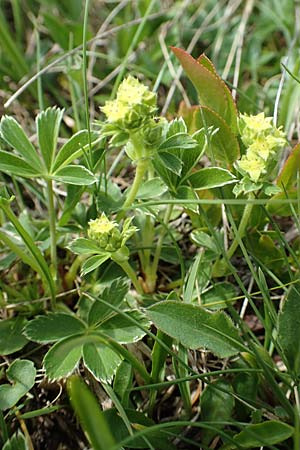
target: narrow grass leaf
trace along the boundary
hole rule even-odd
[[[251,449],[262,446],[266,446],[266,447],[280,443],[286,440],[292,436],[294,432],[294,428],[291,426],[285,423],[273,420],[272,420],[261,423],[248,425],[244,430],[234,437],[234,440],[236,443],[244,448],[249,448]]]
[[[186,347],[192,349],[206,348],[215,354],[220,357],[228,357],[236,354],[241,350],[245,349],[241,341],[238,330],[231,321],[230,317],[223,312],[210,313],[199,306],[171,301],[165,301],[155,304],[146,310],[146,314],[153,322],[157,328],[176,339]]]
[[[113,448],[115,443],[112,431],[109,427],[104,414],[101,410],[97,400],[88,387],[78,376],[72,376],[68,381],[67,387],[71,403],[75,412],[78,417],[82,427],[91,445],[94,450],[108,450]]]

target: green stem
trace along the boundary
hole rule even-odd
[[[117,220],[119,220],[123,217],[125,213],[125,209],[129,208],[131,206],[135,199],[138,191],[142,182],[150,161],[148,158],[142,158],[137,161],[137,163],[135,177],[126,199],[123,206],[124,210],[118,215]]]
[[[138,294],[143,295],[143,290],[136,276],[136,274],[131,265],[130,265],[128,261],[123,261],[125,262],[117,262],[124,271],[128,276],[132,282]]]
[[[55,286],[57,282],[57,259],[56,236],[56,216],[55,212],[54,199],[53,184],[52,180],[47,180],[47,190],[48,210],[49,220],[50,242],[50,250],[52,270],[53,277]]]
[[[245,207],[242,218],[239,225],[237,234],[236,235],[229,249],[227,250],[226,255],[229,260],[234,254],[240,243],[241,238],[243,237],[246,230],[247,225],[249,221],[250,217],[254,204],[252,203],[248,203]],[[249,194],[249,199],[254,199],[254,198],[253,194]]]
[[[151,292],[153,292],[155,288],[157,277],[157,271],[164,239],[167,232],[167,226],[169,222],[173,209],[174,205],[170,203],[167,207],[162,225],[162,229],[157,243],[153,261],[149,269],[145,271],[146,275],[147,285]]]

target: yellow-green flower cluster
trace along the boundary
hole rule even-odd
[[[239,121],[239,127],[241,138],[247,148],[246,153],[237,163],[238,168],[241,169],[242,173],[247,174],[251,181],[256,182],[262,181],[265,175],[273,169],[278,159],[278,152],[285,146],[286,142],[285,135],[281,128],[276,128],[272,123],[272,117],[265,117],[263,112],[257,115],[241,115]]]
[[[113,253],[118,251],[125,246],[126,241],[138,230],[135,226],[131,226],[131,219],[125,219],[123,227],[121,232],[118,225],[115,221],[109,220],[103,212],[100,217],[94,220],[89,220],[88,237],[93,240],[96,241],[100,249],[107,252]]]
[[[108,122],[116,125],[125,130],[129,130],[137,128],[149,117],[153,116],[156,110],[156,94],[150,91],[148,87],[139,82],[139,80],[129,75],[119,86],[116,99],[105,103],[105,106],[101,108],[106,117]]]

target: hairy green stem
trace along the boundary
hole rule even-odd
[[[118,263],[120,266],[128,276],[132,282],[138,294],[143,295],[143,290],[138,280],[135,272],[132,267],[127,260],[123,262],[118,262]]]

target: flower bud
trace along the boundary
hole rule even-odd
[[[116,99],[112,101],[107,101],[101,109],[106,116],[109,123],[113,123],[124,130],[130,130],[141,127],[142,123],[154,114],[156,110],[156,94],[150,91],[148,87],[139,82],[140,81],[129,75],[120,85],[118,90]]]

